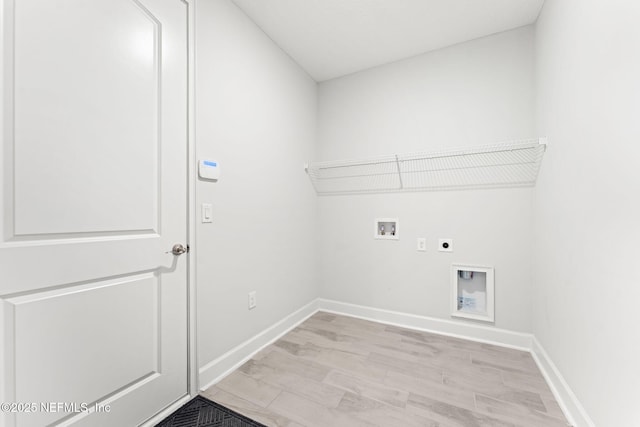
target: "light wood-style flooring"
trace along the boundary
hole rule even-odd
[[[204,396],[268,426],[307,426],[338,427],[370,426],[507,427],[567,427],[567,422],[530,354],[525,352],[343,316],[319,312],[255,356],[217,384],[203,392]]]

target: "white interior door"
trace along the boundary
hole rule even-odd
[[[126,427],[138,424],[187,394],[187,257],[167,253],[175,243],[187,244],[187,4],[181,0],[0,0],[2,51],[1,179],[0,194],[0,402],[23,403],[0,413],[0,425],[25,427],[64,424]]]

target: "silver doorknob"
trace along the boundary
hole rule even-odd
[[[185,253],[188,252],[189,248],[188,246],[186,247],[181,244],[177,243],[179,244],[175,244],[172,248],[172,254],[176,255],[180,255]]]

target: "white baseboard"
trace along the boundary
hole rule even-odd
[[[454,321],[424,316],[410,314],[394,311],[364,306],[324,299],[318,299],[318,309],[324,311],[351,316],[397,326],[445,335],[527,351],[530,351],[532,343],[532,335],[461,321]]]
[[[534,335],[533,339],[531,353],[553,393],[560,407],[571,425],[577,427],[595,427],[595,425],[563,377],[560,372]]]
[[[259,351],[275,341],[312,315],[318,311],[317,304],[318,300],[314,300],[255,336],[208,363],[199,370],[199,378],[200,390],[204,390],[219,381],[248,360]]]
[[[171,405],[160,412],[156,414],[151,418],[139,425],[138,427],[152,427],[159,423],[174,412],[181,407],[186,403],[192,399],[193,396],[187,395],[175,402]]]

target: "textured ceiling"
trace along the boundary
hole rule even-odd
[[[233,0],[255,23],[317,81],[322,81],[488,35],[530,24],[536,20],[544,0]]]

